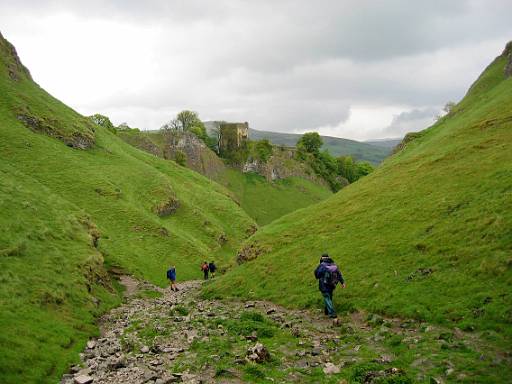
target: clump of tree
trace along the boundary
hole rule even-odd
[[[253,156],[264,163],[266,163],[272,155],[273,151],[273,147],[269,140],[267,139],[263,139],[258,141],[252,142],[253,149],[252,150]]]
[[[441,113],[436,115],[434,118],[434,120],[438,121],[439,120],[443,117],[450,115],[453,113],[457,104],[456,103],[452,101],[448,101],[444,106]]]
[[[351,183],[372,172],[374,168],[370,163],[364,162],[355,162],[351,156],[343,156],[336,158],[331,155],[328,150],[320,151],[324,141],[317,132],[307,132],[297,141],[297,157],[301,160],[309,164],[316,174],[328,182],[333,191],[337,191],[347,184]]]
[[[94,123],[107,129],[116,135],[118,131],[131,131],[140,132],[139,128],[130,128],[126,122],[121,123],[117,126],[114,126],[110,119],[107,116],[99,114],[95,114],[87,117],[88,119]]]
[[[304,153],[308,153],[313,155],[318,156],[320,152],[320,148],[321,148],[323,144],[323,140],[317,132],[310,132],[303,134],[297,143],[297,148],[300,152]]]
[[[137,128],[132,128],[125,122],[124,122],[120,124],[116,127],[116,130],[121,131],[132,131],[139,132],[141,131]]]
[[[176,133],[180,133],[190,131],[200,131],[205,130],[204,125],[196,112],[187,110],[185,110],[178,113],[175,118],[174,118],[167,123],[162,126],[161,130],[168,132]]]
[[[200,119],[196,111],[185,110],[178,113],[175,118],[174,118],[161,127],[161,132],[168,141],[175,141],[182,133],[189,132],[193,134],[205,143],[209,148],[216,150],[217,144],[216,139],[208,136],[204,123]]]
[[[104,115],[99,114],[95,114],[93,115],[88,117],[89,120],[98,125],[103,127],[116,134],[117,132],[114,126],[108,117]]]
[[[341,156],[336,158],[338,173],[339,175],[347,180],[351,183],[356,181],[360,178],[369,174],[375,169],[370,163],[366,162],[358,162],[354,160],[351,156]]]

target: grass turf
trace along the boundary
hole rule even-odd
[[[297,177],[292,177],[272,182],[268,182],[265,178],[255,173],[242,173],[237,170],[228,168],[216,177],[217,181],[228,188],[239,202],[241,207],[260,225],[265,225],[273,221],[286,214],[321,201],[333,194],[324,186],[317,185],[308,180]]]

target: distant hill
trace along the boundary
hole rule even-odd
[[[350,155],[357,160],[367,161],[376,165],[383,161],[391,152],[390,148],[352,140],[327,136],[322,136],[324,144],[322,148],[328,150],[333,156],[341,156]],[[267,139],[276,145],[295,146],[302,135],[298,134],[273,132],[250,129],[249,134],[249,138],[255,140]]]
[[[392,149],[396,147],[402,140],[402,138],[390,138],[388,139],[383,139],[367,140],[363,142],[365,143],[380,147],[388,148]]]
[[[206,295],[271,300],[288,306],[322,308],[316,282],[311,276],[321,254],[326,251],[340,264],[348,283],[347,290],[336,290],[335,302],[339,311],[358,312],[369,319],[376,314],[411,320],[418,327],[426,322],[437,324],[449,330],[438,336],[439,343],[426,346],[426,360],[416,360],[423,341],[418,331],[415,346],[407,345],[406,338],[388,339],[398,366],[406,367],[412,377],[419,373],[428,378],[443,372],[440,368],[449,360],[455,371],[465,375],[448,377],[446,382],[497,383],[510,376],[510,361],[503,359],[490,364],[483,359],[508,354],[512,341],[512,109],[512,41],[503,53],[493,61],[470,88],[465,97],[447,114],[426,130],[406,136],[398,152],[389,158],[373,173],[350,185],[323,202],[285,216],[265,227],[248,240],[239,253],[240,266],[206,288]],[[458,337],[464,330],[467,336]]]

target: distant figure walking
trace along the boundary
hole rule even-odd
[[[176,292],[179,291],[179,290],[176,285],[176,270],[174,265],[170,267],[167,272],[167,278],[170,282],[171,288],[171,290]]]
[[[201,270],[203,271],[204,276],[204,280],[208,280],[209,265],[208,264],[205,260],[201,266]]]
[[[337,318],[332,299],[334,290],[339,282],[344,289],[346,286],[341,272],[337,266],[327,253],[324,253],[320,259],[320,263],[314,272],[315,277],[319,280],[319,289],[324,299],[325,307],[324,313],[331,318]]]
[[[215,261],[211,261],[209,264],[209,269],[211,277],[212,278],[216,277],[215,276],[215,273],[217,268],[214,262]]]

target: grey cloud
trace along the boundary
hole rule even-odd
[[[440,113],[440,107],[427,107],[420,109],[414,109],[410,111],[400,113],[394,117],[390,125],[383,130],[383,137],[401,137],[410,132],[415,132],[426,128],[434,123],[434,117]]]
[[[141,128],[157,128],[155,121],[169,113],[185,108],[197,110],[204,118],[249,121],[253,127],[266,130],[301,131],[327,126],[343,126],[351,106],[394,107],[408,112],[397,116],[386,130],[397,134],[428,119],[417,115],[449,100],[457,100],[486,65],[512,35],[512,25],[509,20],[512,4],[507,0],[483,1],[444,1],[412,2],[405,0],[373,1],[300,0],[262,1],[223,0],[211,1],[190,0],[174,1],[163,0],[143,1],[128,0],[100,1],[19,0],[10,4],[0,4],[0,25],[7,25],[5,33],[9,39],[9,26],[22,30],[24,26],[16,25],[17,15],[22,15],[34,35],[50,25],[40,26],[45,17],[63,13],[81,21],[102,20],[94,26],[100,28],[113,21],[113,27],[127,25],[142,33],[152,28],[151,41],[139,43],[153,46],[151,68],[133,68],[132,77],[120,84],[119,76],[103,76],[98,88],[102,91],[87,98],[76,97],[78,110],[114,111],[119,116],[124,112]],[[95,82],[95,74],[81,68],[80,75]],[[140,54],[140,47],[134,44],[132,55]],[[130,65],[128,55],[118,65]],[[66,56],[66,48],[53,51]],[[101,57],[111,62],[118,57]],[[44,41],[50,46],[59,41]],[[37,22],[30,26],[30,17]],[[60,57],[54,56],[57,66]]]

